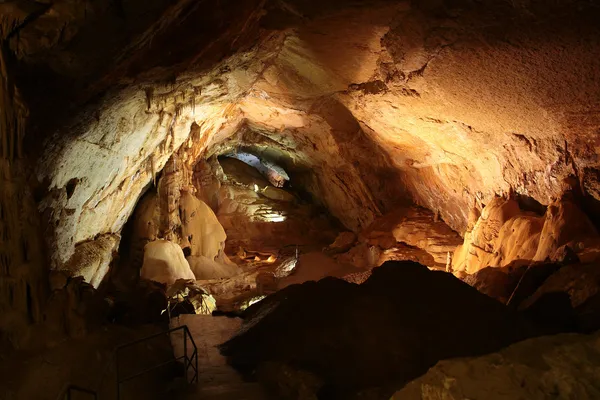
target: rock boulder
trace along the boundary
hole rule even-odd
[[[358,285],[332,278],[287,287],[248,308],[244,315],[245,322],[237,335],[221,346],[221,353],[227,356],[230,364],[243,372],[249,373],[267,362],[278,361],[289,363],[315,375],[324,382],[318,395],[324,398],[346,398],[364,388],[393,383],[398,387],[424,373],[439,360],[460,356],[485,354],[535,334],[535,329],[520,316],[446,272],[433,271],[415,262],[387,262],[376,269],[365,283]]]

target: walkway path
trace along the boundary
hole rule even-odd
[[[259,384],[254,382],[245,382],[237,372],[228,365],[216,346],[224,342],[234,334],[241,324],[241,320],[236,318],[218,317],[203,315],[184,314],[172,320],[171,326],[187,325],[195,341],[198,351],[199,383],[188,390],[182,398],[186,400],[196,399],[203,400],[263,400],[267,398]],[[177,358],[183,354],[183,334],[176,334],[171,337]],[[191,355],[191,349],[187,350]]]

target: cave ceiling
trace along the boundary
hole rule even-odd
[[[589,199],[600,200],[598,146],[600,131],[600,9],[594,1],[374,1],[253,0],[233,1],[16,1],[0,4],[0,13],[18,17],[7,42],[16,80],[31,111],[26,143],[44,190],[38,204],[51,229],[50,239],[57,249],[53,262],[66,263],[75,245],[105,233],[119,233],[137,201],[173,153],[182,148],[188,164],[238,144],[279,154],[289,167],[309,172],[305,184],[347,228],[356,231],[406,199],[436,211],[453,228],[463,233],[471,207],[481,207],[496,195],[514,190],[546,205],[563,191],[567,177],[576,176]]]

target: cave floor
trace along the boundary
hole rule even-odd
[[[179,399],[228,400],[232,399],[247,400],[258,400],[267,398],[261,386],[255,382],[245,382],[242,378],[233,368],[228,365],[216,346],[228,340],[240,328],[241,318],[215,317],[207,315],[200,315],[184,314],[171,320],[171,327],[187,325],[192,335],[198,350],[198,384],[189,387],[181,393]],[[173,334],[171,339],[176,357],[183,356],[183,334]]]

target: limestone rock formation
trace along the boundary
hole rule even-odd
[[[97,289],[107,273],[110,265],[117,250],[120,238],[118,235],[110,234],[100,236],[95,240],[78,244],[75,248],[75,252],[65,265],[63,270],[73,277],[82,276],[84,280]]]
[[[119,234],[141,193],[176,152],[189,168],[199,159],[227,153],[238,145],[251,145],[272,153],[304,173],[302,185],[348,229],[356,233],[396,206],[399,199],[415,202],[435,212],[458,233],[466,230],[474,203],[491,204],[496,195],[514,190],[545,205],[561,194],[563,178],[576,175],[588,201],[598,200],[598,162],[592,142],[597,135],[598,62],[598,9],[590,2],[566,0],[543,7],[537,2],[512,1],[478,2],[427,1],[340,2],[244,0],[234,8],[229,1],[187,7],[162,0],[147,4],[107,8],[105,2],[47,2],[31,9],[20,4],[1,5],[4,13],[26,23],[8,27],[5,46],[15,64],[15,81],[31,104],[31,141],[40,143],[35,172],[42,187],[39,207],[47,219],[52,266],[57,269],[69,260],[78,244],[92,240],[99,234]],[[519,220],[517,230],[533,232],[537,221]],[[529,243],[518,253],[502,259],[529,256]],[[215,208],[214,197],[200,198]],[[114,39],[98,40],[99,31]]]
[[[32,334],[34,338],[41,341],[35,347],[43,347],[44,335],[48,335],[47,339],[58,341],[65,337],[80,338],[97,329],[105,323],[110,307],[101,294],[94,290],[93,286],[85,282],[83,276],[70,278],[62,289],[53,291],[45,310],[46,327],[39,327],[43,334]],[[44,328],[49,331],[44,332]]]
[[[510,399],[519,399],[544,400],[550,398],[593,400],[600,396],[600,372],[596,360],[600,355],[600,338],[599,334],[587,335],[566,334],[530,339],[513,345],[496,353],[474,358],[462,358],[440,361],[424,375],[409,383],[401,390],[395,393],[390,400],[485,399],[493,400]]]
[[[390,260],[411,260],[426,265],[431,268],[446,269],[451,261],[451,256],[461,242],[460,236],[430,211],[421,207],[409,206],[399,206],[394,210],[377,219],[367,227],[359,232],[357,239],[352,232],[345,232],[336,239],[344,242],[334,243],[324,251],[334,255],[339,262],[352,264],[359,268],[372,268]]]
[[[183,248],[190,247],[190,256],[203,256],[211,260],[215,259],[223,248],[227,236],[215,214],[207,204],[197,198],[189,192],[182,193],[179,205],[179,212],[181,216],[181,236],[180,243]]]
[[[361,268],[349,263],[337,260],[321,252],[311,252],[300,255],[295,261],[294,269],[286,276],[281,278],[277,284],[278,288],[281,289],[294,284],[298,284],[310,281],[318,281],[327,277],[335,277],[340,278],[349,274],[363,271]]]
[[[195,279],[200,280],[227,278],[237,275],[241,272],[240,268],[236,265],[232,263],[218,262],[213,259],[200,255],[196,256],[191,256],[185,257],[195,277]]]
[[[324,250],[329,253],[339,253],[348,251],[353,246],[357,239],[356,233],[345,231],[347,232],[342,232],[336,237],[335,241]]]
[[[142,278],[170,285],[179,279],[196,279],[187,261],[181,248],[175,243],[165,240],[157,240],[146,245],[144,251],[144,260],[140,274]]]
[[[40,218],[28,180],[30,172],[24,149],[23,141],[30,111],[25,102],[15,77],[18,72],[8,52],[8,40],[27,20],[29,9],[9,4],[8,14],[1,11],[0,24],[0,315],[0,340],[3,344],[7,342],[18,345],[29,324],[41,322],[44,305],[48,295],[48,274]]]
[[[431,219],[404,220],[381,235],[363,236],[350,251],[336,256],[336,263],[371,268],[388,259],[416,259],[433,268],[447,268],[457,232],[466,234],[450,263],[457,275],[473,274],[489,266],[502,268],[559,259],[561,246],[568,246],[582,263],[592,263],[599,255],[600,175],[598,140],[600,85],[600,9],[594,0],[528,1],[522,0],[436,1],[370,0],[351,1],[287,0],[256,0],[116,2],[106,0],[42,1],[14,0],[0,4],[0,287],[2,320],[27,324],[39,320],[47,294],[46,265],[55,271],[71,268],[97,284],[108,265],[112,240],[97,254],[91,243],[120,235],[144,192],[133,222],[130,268],[138,276],[146,244],[165,239],[187,255],[223,264],[240,246],[249,254],[303,251],[332,242],[341,230],[359,234],[384,215],[415,204],[431,210]],[[291,174],[282,188],[282,171],[254,185],[220,176],[219,156],[249,150],[261,160],[269,160]],[[77,262],[85,252],[97,260],[84,267]],[[571,198],[562,196],[566,186],[577,191]],[[42,238],[50,251],[46,260]],[[200,214],[212,222],[198,221]]]
[[[551,203],[543,217],[521,209],[517,200],[512,197],[497,197],[483,208],[481,215],[471,230],[466,232],[463,245],[457,248],[452,261],[452,270],[458,272],[462,271],[471,274],[487,267],[499,267],[528,265],[533,261],[543,262],[558,257],[557,253],[561,247],[566,246],[574,250],[576,255],[590,261],[598,257],[600,245],[600,237],[594,225],[573,198],[571,193],[567,192],[560,198]]]
[[[173,154],[163,169],[162,174],[157,187],[159,216],[159,236],[168,240],[177,240],[175,230],[183,224],[179,210],[180,199],[182,198],[182,192],[185,186],[191,180],[186,175],[186,169],[179,158],[177,154]]]
[[[8,158],[8,153],[0,153],[0,333],[0,337],[14,343],[19,343],[23,330],[31,323],[41,322],[44,310],[44,305],[48,296],[48,270],[44,259],[45,255],[39,217],[26,182],[26,166],[22,160]],[[0,134],[4,138],[9,132],[3,130]],[[0,96],[4,96],[3,91]]]
[[[228,234],[227,248],[230,252],[237,251],[240,247],[250,250],[267,250],[275,252],[287,246],[295,246],[314,245],[332,240],[337,232],[335,225],[328,215],[314,205],[299,202],[294,194],[287,190],[275,187],[256,169],[237,159],[229,157],[218,159],[223,171],[220,184],[221,195],[217,215],[219,221]]]
[[[400,243],[423,250],[433,258],[433,262],[426,265],[445,267],[449,253],[453,253],[461,242],[460,236],[446,225],[443,221],[436,220],[436,216],[431,211],[417,207],[401,207],[378,219],[371,225],[361,232],[361,236],[370,245],[377,245],[383,249],[388,249]]]
[[[390,241],[390,248],[382,251],[380,247],[375,245],[370,246],[366,243],[362,242],[355,245],[349,251],[335,256],[336,261],[341,264],[350,264],[362,269],[370,269],[380,265],[385,261],[382,261],[382,254],[389,250],[395,254],[397,254],[398,246],[395,247]],[[410,255],[405,254],[400,258],[403,260],[424,261],[418,257],[412,258],[410,257],[414,255],[414,251],[409,251]],[[433,261],[430,257],[422,263],[426,264]],[[418,251],[419,255],[428,254],[423,251]]]
[[[193,174],[193,184],[197,191],[196,196],[210,206],[213,211],[218,211],[220,204],[221,198],[220,196],[221,180],[226,179],[223,175],[222,169],[215,156],[209,160],[201,159],[195,164]]]
[[[177,162],[178,158],[174,157],[169,162],[169,173],[159,178],[158,193],[150,193],[145,196],[136,210],[133,223],[133,231],[131,239],[131,269],[136,270],[142,267],[142,259],[146,259],[145,252],[149,243],[159,238],[167,238],[182,249],[197,279],[209,279],[229,277],[239,272],[236,266],[229,261],[223,251],[227,235],[212,209],[204,202],[192,194],[193,188],[190,184],[192,180],[191,172],[181,161]]]
[[[539,239],[539,234],[542,224],[541,219],[534,216],[527,216],[519,218],[521,211],[516,199],[497,197],[484,207],[472,230],[465,232],[465,243],[457,249],[452,260],[452,271],[464,271],[471,274],[476,272],[480,269],[490,266],[503,267],[516,260],[531,260],[535,254]],[[499,252],[506,246],[505,251],[509,251],[515,255],[511,257]],[[504,245],[505,241],[512,241],[508,245]]]
[[[314,374],[324,382],[318,395],[330,398],[348,398],[360,389],[392,383],[397,388],[424,373],[439,360],[454,357],[487,353],[534,334],[532,327],[518,315],[445,272],[428,270],[425,266],[410,262],[389,262],[374,270],[370,278],[360,286],[332,278],[290,286],[272,295],[247,309],[244,314],[245,321],[237,335],[221,346],[221,351],[236,368],[248,372],[268,362],[282,360]]]
[[[600,253],[600,236],[597,230],[586,214],[585,214],[569,192],[558,201],[551,203],[548,207],[543,228],[541,232],[539,247],[535,255],[534,260],[539,261],[544,261],[551,256],[561,247],[566,245],[573,249],[582,261],[586,262],[593,261]]]
[[[130,251],[129,262],[132,274],[136,274],[141,269],[144,257],[144,249],[147,243],[154,241],[159,239],[160,219],[160,210],[158,204],[158,196],[153,192],[148,192],[140,201],[135,210],[132,216],[132,232],[129,245]]]

